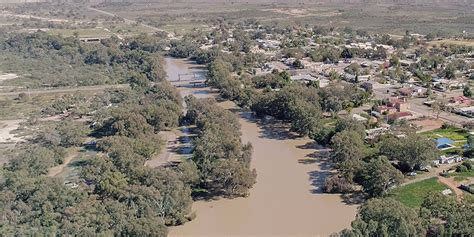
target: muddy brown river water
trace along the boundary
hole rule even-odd
[[[193,210],[197,215],[196,219],[181,226],[171,228],[168,236],[326,236],[350,226],[350,222],[355,218],[357,206],[339,195],[322,193],[321,188],[325,179],[331,172],[331,167],[324,157],[327,151],[307,139],[296,138],[288,132],[285,126],[274,122],[262,123],[254,119],[250,113],[239,112],[243,141],[252,143],[254,149],[251,166],[257,170],[257,182],[250,192],[249,198],[223,199],[208,201],[198,201],[193,204]],[[194,65],[186,61],[166,58],[169,80],[175,80],[178,73],[185,74],[193,71],[202,73],[202,69],[196,69]],[[209,97],[215,95],[207,88],[178,87],[183,95],[193,94],[199,97]],[[219,104],[225,108],[233,108],[238,110],[230,101]]]

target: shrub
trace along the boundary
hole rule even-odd
[[[456,167],[456,172],[462,173],[463,172],[467,172],[468,170],[468,168],[467,167],[463,165],[460,165]]]
[[[327,178],[326,178],[324,186],[324,191],[328,193],[346,193],[351,192],[354,190],[352,182],[348,180],[344,177],[338,175],[334,175]]]
[[[467,160],[465,161],[460,165],[465,167],[469,170],[472,170],[474,167],[474,162],[470,161],[471,160]]]

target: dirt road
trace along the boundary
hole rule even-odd
[[[455,194],[458,200],[460,200],[461,199],[463,195],[463,191],[457,187],[461,186],[451,178],[448,178],[440,176],[439,175],[438,179],[440,182],[448,186]]]
[[[78,148],[77,148],[68,152],[68,153],[64,159],[63,164],[50,168],[50,169],[47,175],[49,177],[54,177],[60,174],[69,163],[70,165],[70,163],[77,154],[78,150]]]
[[[95,8],[91,7],[88,7],[88,9],[94,11],[98,12],[102,14],[108,15],[114,17],[118,17],[122,18],[125,22],[125,23],[134,24],[139,24],[154,31],[165,31],[162,29],[160,29],[156,27],[142,23],[137,22],[137,21],[125,18],[110,12],[109,12]]]

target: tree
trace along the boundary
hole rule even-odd
[[[465,86],[463,90],[463,95],[467,97],[472,97],[473,95],[473,94],[469,86]]]
[[[352,229],[341,232],[341,236],[423,236],[426,234],[426,230],[423,226],[422,221],[414,210],[393,199],[388,198],[384,199],[370,199],[363,205],[361,207],[358,213],[356,220],[351,223]]]
[[[341,53],[341,58],[345,58],[345,59],[349,58],[353,58],[353,54],[350,49],[346,48],[345,47]]]
[[[213,168],[212,176],[211,176],[214,181],[214,189],[221,191],[226,195],[235,196],[244,196],[248,195],[248,191],[256,182],[256,173],[255,169],[250,172],[247,166],[241,163],[236,160],[230,159],[225,159],[223,160],[218,160]]]
[[[441,193],[429,193],[424,199],[421,206],[420,215],[426,223],[428,227],[430,236],[469,236],[474,234],[474,225],[471,220],[474,218],[474,207],[472,204],[472,200],[466,199],[458,202],[454,197],[442,195]]]
[[[365,129],[366,129],[364,125],[360,122],[350,117],[346,117],[348,118],[341,118],[337,120],[335,128],[335,132],[352,131],[353,131],[360,135],[361,138],[364,139],[366,134]]]
[[[448,64],[448,67],[447,65],[444,71],[445,77],[448,79],[454,79],[456,78],[455,71],[456,73],[456,69],[452,64]]]
[[[438,154],[435,142],[431,139],[425,137],[419,134],[413,133],[402,138],[398,138],[389,136],[382,139],[380,147],[380,154],[387,156],[391,160],[395,160],[399,162],[399,165],[402,170],[407,171],[412,170],[428,163],[437,158]]]
[[[403,177],[402,173],[393,166],[386,157],[381,156],[377,158],[370,160],[364,168],[362,172],[363,179],[362,184],[364,191],[372,197],[377,197],[385,195],[389,188],[394,187],[398,185],[403,181]]]
[[[64,147],[79,146],[83,144],[85,140],[85,137],[87,133],[85,126],[77,122],[75,122],[71,120],[65,120],[61,122],[55,127],[60,139],[60,145]]]
[[[320,120],[321,116],[321,112],[320,108],[310,103],[303,100],[297,100],[290,104],[292,105],[288,109],[290,110],[291,124],[291,130],[303,136],[307,136],[315,133],[320,128],[321,124]]]
[[[335,162],[338,163],[353,159],[359,160],[363,158],[364,151],[363,148],[364,147],[363,140],[357,132],[347,130],[336,134],[331,140],[331,147],[333,150],[332,156]]]
[[[436,100],[431,104],[431,108],[436,114],[436,119],[439,119],[439,116],[445,107],[445,104],[443,100],[438,99]]]
[[[361,161],[364,156],[365,151],[364,148],[364,143],[362,139],[358,133],[354,131],[343,131],[338,133],[332,137],[330,146],[332,150],[331,158],[337,165],[337,167],[348,180],[352,180],[356,172],[360,170],[362,164]]]
[[[300,59],[296,59],[293,63],[293,67],[297,69],[304,69],[304,65]]]
[[[333,175],[326,178],[324,185],[324,191],[328,193],[345,193],[350,192],[354,190],[354,186],[352,180],[348,180],[344,177],[339,175]]]
[[[215,105],[215,101],[207,100],[196,100],[193,96],[186,99],[188,106],[188,111],[187,116],[189,122],[193,122],[197,127],[197,138],[193,141],[194,145],[193,157],[192,160],[198,171],[199,177],[199,181],[196,186],[207,191],[211,195],[242,196],[247,195],[248,190],[255,182],[256,174],[255,170],[250,170],[250,164],[252,147],[249,144],[243,145],[240,139],[240,125],[236,117],[232,112],[223,109]]]
[[[399,67],[400,65],[400,60],[398,56],[394,55],[392,55],[392,57],[390,59],[390,66],[395,67]]]

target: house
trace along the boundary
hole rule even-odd
[[[452,144],[454,144],[454,141],[448,138],[438,138],[437,140],[436,138],[437,148],[437,149],[441,150],[445,150],[450,149],[456,147]]]
[[[405,98],[399,99],[401,98],[392,98],[386,105],[378,106],[376,109],[376,111],[380,113],[391,114],[398,113],[396,112],[403,113],[408,112],[409,106]]]
[[[388,121],[403,120],[409,120],[413,118],[414,118],[412,113],[408,112],[395,112],[397,113],[389,114],[387,117]]]
[[[463,158],[459,156],[456,155],[447,157],[448,156],[443,155],[441,156],[440,156],[438,160],[433,161],[434,163],[439,165],[440,164],[449,164],[461,162],[463,161]]]
[[[397,111],[395,107],[386,105],[380,105],[382,106],[377,106],[375,109],[375,111],[381,114],[389,114],[396,113]]]
[[[471,98],[464,96],[458,96],[456,97],[451,97],[449,101],[449,102],[453,104],[462,106],[462,107],[466,106],[470,106],[473,105],[473,100]]]
[[[377,127],[379,128],[370,129],[366,130],[366,135],[365,139],[370,140],[374,139],[382,135],[386,134],[389,130],[388,128],[384,127]]]
[[[398,98],[390,101],[390,104],[396,108],[398,112],[407,112],[409,108],[409,104],[407,103],[406,99],[398,99]]]
[[[329,83],[329,80],[322,78],[318,78],[312,75],[308,74],[303,74],[301,75],[294,75],[290,77],[291,80],[297,82],[304,83],[306,84],[312,82],[317,82],[320,88],[326,87]]]
[[[460,115],[470,118],[474,118],[474,106],[469,106],[471,107],[466,107],[454,110],[456,111],[454,112]]]

